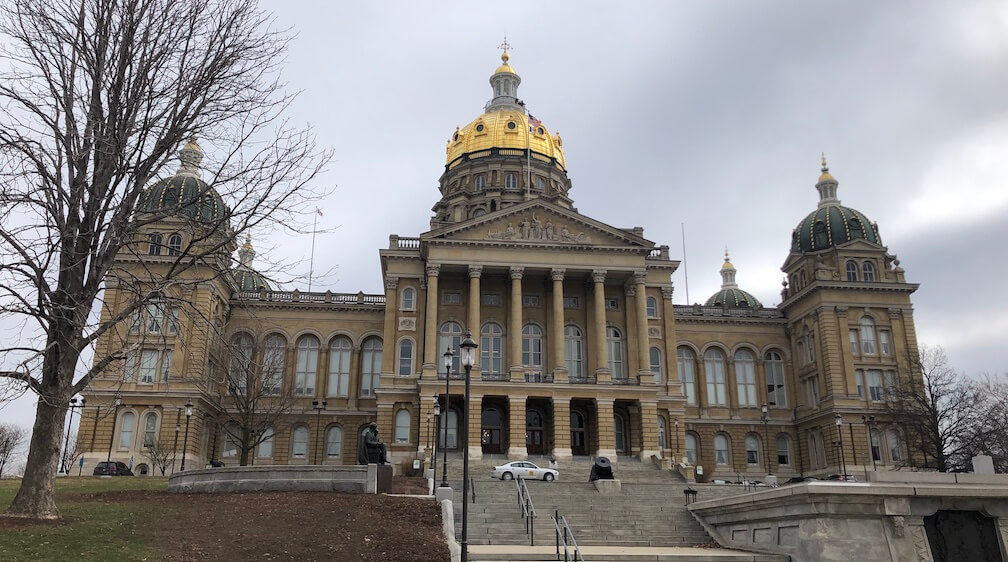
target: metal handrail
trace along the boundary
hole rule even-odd
[[[471,502],[469,503],[475,504],[476,502],[476,494],[474,480],[471,476],[469,480],[470,486],[469,486],[471,497]]]
[[[535,509],[525,479],[518,475],[515,480],[517,491],[518,505],[525,523],[525,530],[530,538],[530,546],[534,546],[534,522],[536,515]]]
[[[566,520],[565,516],[558,515],[560,511],[556,510],[552,517],[556,532],[556,552],[557,560],[560,560],[560,545],[563,544],[563,558],[564,562],[585,562],[584,558]],[[573,544],[573,554],[568,550]]]

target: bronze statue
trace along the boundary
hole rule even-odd
[[[386,447],[380,440],[378,436],[377,423],[371,422],[366,429],[362,432],[358,447],[358,464],[388,464]]]

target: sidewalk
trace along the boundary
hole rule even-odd
[[[672,547],[626,547],[604,546],[583,546],[580,551],[588,562],[617,561],[676,561],[707,562],[786,562],[787,556],[759,554],[716,548]],[[470,561],[532,561],[557,560],[555,544],[539,546],[507,545],[470,545],[468,549]],[[563,560],[562,552],[559,560]]]

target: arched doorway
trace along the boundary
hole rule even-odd
[[[572,455],[587,455],[586,418],[582,412],[571,409],[570,416],[571,448]]]
[[[527,453],[531,455],[541,455],[545,453],[544,436],[543,414],[539,411],[535,409],[528,409],[526,412],[526,443]]]
[[[491,407],[483,410],[481,417],[481,446],[483,454],[500,454],[502,451],[502,432],[503,426],[501,413],[497,408]]]
[[[615,447],[617,454],[629,454],[630,446],[630,440],[629,423],[625,415],[621,412],[614,412],[614,435]]]

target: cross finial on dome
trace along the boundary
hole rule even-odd
[[[824,153],[821,153],[821,173],[816,184],[816,188],[820,194],[819,207],[834,203],[840,204],[837,198],[837,189],[838,183],[829,171],[829,168]]]
[[[498,48],[502,50],[501,60],[506,64],[509,59],[508,49],[509,51],[512,47],[508,42],[505,34],[502,44]]]
[[[724,254],[725,256],[724,261],[727,262],[729,261],[729,254],[727,245],[725,245],[725,250]]]
[[[824,152],[822,152],[821,155],[821,162],[822,166],[821,171],[824,172],[828,172],[829,170]]]

